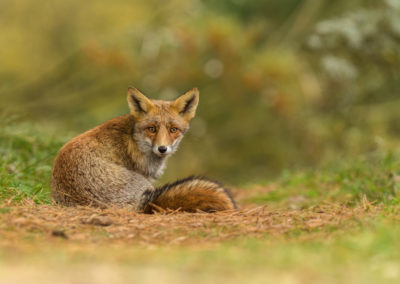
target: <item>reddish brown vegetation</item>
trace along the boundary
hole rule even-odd
[[[351,209],[345,205],[327,204],[300,210],[270,210],[266,207],[249,207],[238,210],[213,213],[187,213],[176,211],[166,211],[154,214],[139,214],[127,209],[116,208],[100,209],[85,207],[62,207],[51,205],[39,205],[27,201],[20,205],[11,205],[4,202],[0,205],[0,236],[0,246],[13,246],[24,240],[53,242],[61,239],[78,244],[96,243],[111,244],[124,243],[148,245],[153,244],[209,244],[248,237],[263,238],[267,236],[285,236],[294,233],[315,231],[323,234],[326,228],[347,228],[358,225],[367,217],[375,214],[381,209],[371,206],[368,202]]]

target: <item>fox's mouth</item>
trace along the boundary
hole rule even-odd
[[[169,155],[169,153],[158,153],[153,151],[153,155],[154,154],[159,157],[165,157]]]

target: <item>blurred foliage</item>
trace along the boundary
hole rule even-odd
[[[188,174],[202,174],[232,182],[262,180],[284,169],[311,165],[342,156],[398,148],[400,137],[399,63],[400,41],[400,8],[397,0],[369,1],[286,0],[282,1],[240,0],[220,1],[200,0],[146,1],[117,1],[107,2],[95,0],[13,1],[0,1],[0,107],[9,113],[19,114],[22,119],[55,126],[54,134],[73,131],[77,133],[97,125],[110,118],[127,112],[125,95],[128,86],[133,85],[152,98],[172,99],[193,86],[199,87],[201,95],[199,111],[181,148],[171,160],[164,179],[178,178]]]

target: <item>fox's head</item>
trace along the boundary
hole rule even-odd
[[[140,151],[144,153],[153,153],[160,157],[165,157],[175,152],[183,136],[188,129],[190,120],[194,117],[199,100],[199,92],[197,88],[193,88],[173,101],[151,100],[135,88],[131,87],[128,90],[128,102],[130,110],[130,114],[135,118],[135,126],[133,138],[137,144]]]

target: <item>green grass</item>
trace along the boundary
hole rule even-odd
[[[399,192],[400,160],[399,155],[390,152],[383,154],[374,153],[368,156],[337,162],[328,166],[296,172],[286,171],[277,179],[275,188],[269,192],[246,200],[248,203],[271,204],[276,207],[289,206],[306,207],[325,202],[345,202],[349,204],[354,204],[365,198],[375,203],[392,204],[399,204]]]
[[[20,201],[27,198],[33,199],[36,202],[50,203],[49,186],[49,181],[51,173],[51,166],[58,150],[66,140],[58,139],[45,131],[26,123],[19,123],[12,119],[2,116],[0,126],[0,155],[2,158],[0,161],[0,200],[5,199],[11,199],[15,201]]]

